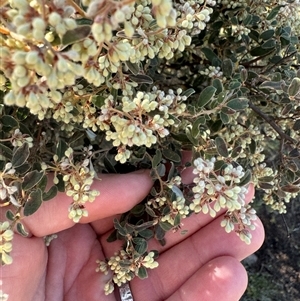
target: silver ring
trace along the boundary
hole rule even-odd
[[[133,301],[133,298],[130,287],[128,283],[125,284],[120,287],[119,288],[120,295],[121,299],[121,301]]]

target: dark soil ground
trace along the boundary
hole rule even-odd
[[[287,205],[287,213],[282,215],[273,212],[263,205],[257,212],[264,224],[266,233],[266,238],[262,248],[244,262],[249,276],[249,286],[241,301],[300,301],[300,197]]]

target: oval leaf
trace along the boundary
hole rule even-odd
[[[25,229],[22,223],[18,222],[16,228],[19,234],[20,234],[25,237],[27,237],[29,234]]]
[[[250,170],[247,170],[244,175],[240,182],[241,183],[238,183],[239,186],[243,186],[248,184],[251,181],[252,175]]]
[[[162,159],[162,154],[160,150],[158,149],[157,148],[155,155],[153,157],[152,163],[152,167],[155,168],[158,166]]]
[[[3,115],[0,120],[1,120],[2,125],[6,127],[15,128],[19,128],[19,122],[13,117],[9,115]]]
[[[222,137],[217,137],[215,140],[216,147],[219,154],[224,157],[228,157],[228,151],[227,146],[225,142]]]
[[[27,201],[24,207],[24,215],[27,216],[31,215],[37,211],[41,205],[42,203],[42,191],[39,189],[35,190],[30,193]]]
[[[216,88],[212,86],[208,86],[201,92],[199,98],[197,102],[198,107],[204,107],[212,98],[217,90]]]
[[[290,185],[286,185],[282,187],[281,188],[282,191],[290,193],[296,193],[300,191],[300,187],[295,185],[289,184]]]
[[[135,245],[134,247],[137,252],[142,255],[147,251],[148,245],[147,241],[143,238],[140,237],[136,237],[131,240],[133,241]]]
[[[294,78],[288,88],[288,95],[293,97],[297,95],[300,91],[300,78]]]
[[[227,107],[228,107],[232,109],[237,111],[242,110],[248,107],[248,100],[245,98],[236,98],[231,100],[227,103]]]
[[[29,152],[29,147],[28,143],[24,143],[24,144],[16,149],[13,154],[12,161],[12,163],[11,161],[13,167],[16,168],[21,166],[25,163],[28,158],[30,153]]]
[[[129,78],[133,81],[139,84],[145,83],[146,84],[153,84],[153,80],[150,76],[142,74],[138,74],[136,75],[129,75]]]
[[[222,66],[222,70],[224,75],[225,76],[230,78],[232,76],[233,70],[233,63],[231,59],[225,59],[223,62]]]
[[[43,193],[42,197],[43,201],[47,201],[53,198],[57,195],[58,190],[57,186],[52,186],[47,192]]]
[[[141,266],[138,271],[138,276],[140,279],[144,279],[148,277],[148,274],[146,268],[143,266]]]
[[[74,29],[70,30],[67,31],[62,38],[62,44],[65,45],[69,45],[82,40],[86,38],[90,34],[91,30],[91,26],[89,25],[81,25],[83,26],[79,26]]]
[[[175,152],[169,149],[163,149],[162,154],[165,158],[171,161],[176,163],[180,163],[181,162],[181,158],[180,155],[179,155]]]
[[[22,187],[23,190],[26,191],[32,188],[40,182],[44,175],[44,171],[39,171],[35,170],[26,174],[23,180]]]

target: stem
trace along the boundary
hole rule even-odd
[[[82,8],[76,3],[72,0],[67,0],[66,2],[76,10],[82,17],[87,18],[86,14]]]
[[[258,115],[263,119],[268,122],[273,129],[278,133],[281,138],[286,140],[290,142],[295,144],[296,142],[295,140],[288,135],[283,132],[281,128],[277,125],[273,119],[269,116],[264,113],[257,107],[251,102],[249,100],[249,107]]]

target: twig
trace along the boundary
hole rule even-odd
[[[262,112],[262,111],[251,102],[249,101],[248,105],[253,111],[263,119],[268,122],[273,129],[278,133],[280,137],[290,142],[295,144],[296,142],[295,140],[288,135],[283,132],[281,128],[277,125],[271,117]]]

